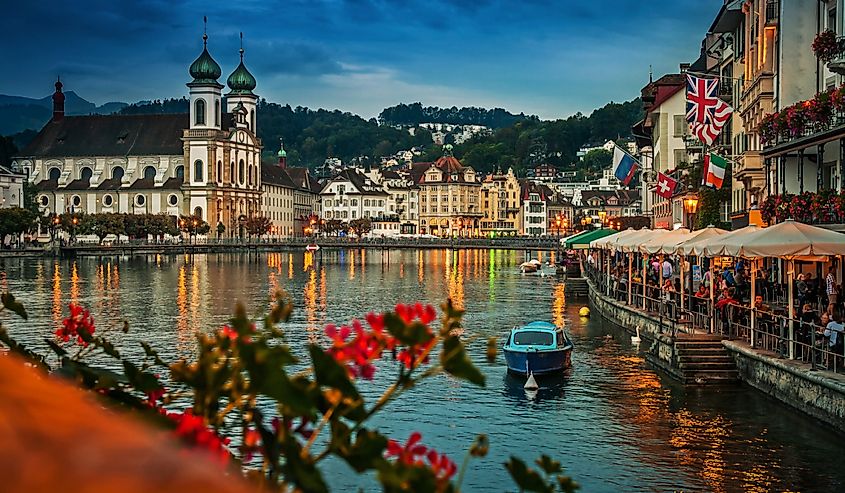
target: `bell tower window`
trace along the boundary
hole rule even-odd
[[[219,127],[220,125],[220,102],[219,100],[215,100],[214,116],[215,118],[215,126]]]
[[[197,99],[195,103],[195,125],[205,125],[206,120],[205,115],[206,117],[206,104],[204,99]]]
[[[196,160],[194,164],[194,181],[203,181],[203,162],[200,160]]]

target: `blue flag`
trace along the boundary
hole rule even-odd
[[[613,157],[612,168],[615,176],[623,184],[628,186],[640,164],[631,156],[620,148],[615,146]]]

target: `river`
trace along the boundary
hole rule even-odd
[[[375,423],[383,432],[403,442],[412,430],[422,431],[424,443],[448,454],[459,464],[477,433],[490,435],[490,455],[472,463],[464,481],[464,491],[514,491],[502,463],[512,454],[531,461],[543,452],[559,460],[586,492],[649,491],[845,491],[844,438],[812,419],[744,385],[725,387],[682,387],[648,366],[624,330],[603,324],[599,317],[581,318],[577,312],[584,302],[566,303],[563,283],[553,276],[521,275],[515,266],[525,260],[524,252],[472,250],[342,250],[317,253],[222,254],[156,257],[0,260],[1,284],[25,304],[31,319],[25,323],[3,312],[2,321],[19,340],[42,349],[73,301],[90,307],[100,333],[113,328],[113,338],[126,353],[143,354],[137,341],[149,342],[171,360],[193,353],[195,330],[210,330],[224,323],[238,299],[253,313],[263,313],[275,285],[289,293],[297,307],[287,332],[294,350],[302,355],[307,341],[320,341],[325,323],[343,323],[370,310],[388,309],[396,303],[422,301],[437,305],[448,297],[467,310],[464,327],[471,354],[488,379],[483,389],[440,375],[399,397]],[[489,365],[483,357],[488,336],[502,336],[509,327],[536,319],[566,325],[574,341],[573,368],[565,377],[544,381],[537,395],[526,395],[521,381],[506,374],[503,357]],[[326,474],[338,491],[373,487],[372,479],[355,477],[343,464],[331,463]],[[374,397],[385,386],[389,371],[380,371],[374,381],[362,383],[365,396]],[[129,334],[119,332],[123,320],[130,321]]]

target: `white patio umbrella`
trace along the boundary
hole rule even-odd
[[[688,238],[691,231],[685,228],[681,228],[671,231],[667,231],[663,234],[654,236],[641,244],[639,247],[639,252],[650,254],[665,254],[674,253],[676,244]]]
[[[700,256],[702,253],[702,249],[711,239],[720,237],[730,232],[711,225],[703,229],[693,232],[691,236],[676,245],[675,253],[687,256]]]
[[[638,252],[641,245],[650,240],[661,236],[670,232],[669,231],[660,229],[654,230],[644,229],[619,240],[613,245],[617,250],[627,253]]]
[[[737,236],[724,244],[724,254],[737,257],[755,258],[772,257],[794,260],[815,260],[820,257],[845,255],[845,234],[791,220],[787,220],[778,224],[758,230],[743,236]]]
[[[699,256],[714,257],[730,255],[726,251],[726,245],[742,244],[748,235],[760,229],[759,226],[751,225],[740,229],[732,231],[720,236],[716,236],[704,241],[698,248],[700,251]]]
[[[590,242],[590,248],[606,249],[609,242],[614,241],[621,236],[622,237],[631,232],[636,231],[632,228],[610,235],[594,240]]]

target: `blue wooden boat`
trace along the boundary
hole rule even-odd
[[[512,328],[504,346],[503,351],[509,371],[523,375],[533,374],[538,375],[564,371],[571,366],[571,353],[573,349],[573,344],[563,329],[548,322],[536,321],[521,327]]]

